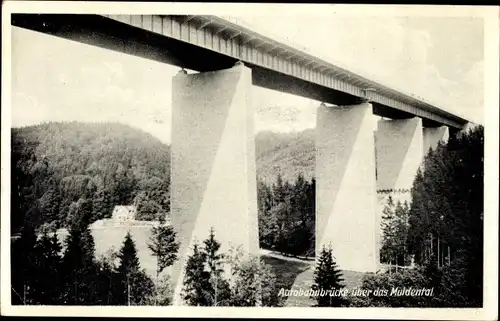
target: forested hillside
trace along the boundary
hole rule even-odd
[[[275,182],[278,171],[282,175],[282,179],[289,182],[294,182],[298,175],[302,174],[306,180],[310,181],[314,175],[315,159],[315,144],[314,129],[309,129],[300,132],[284,133],[261,132],[256,135],[256,151],[257,171],[258,177],[268,183]]]
[[[11,178],[12,185],[11,198],[11,223],[12,233],[17,233],[24,223],[37,228],[44,223],[50,223],[51,227],[67,227],[78,220],[84,220],[86,224],[110,216],[114,205],[136,203],[139,219],[147,219],[157,213],[166,213],[169,209],[168,189],[169,185],[170,148],[148,133],[117,123],[80,123],[76,122],[54,123],[12,129]]]
[[[165,213],[169,211],[169,192],[170,148],[148,133],[122,124],[114,123],[87,123],[71,122],[65,123],[53,122],[39,125],[12,129],[12,191],[11,195],[12,213],[12,232],[16,233],[25,222],[36,227],[48,222],[51,228],[68,227],[68,223],[83,217],[90,222],[109,217],[114,206],[135,203],[138,207],[138,219],[153,220],[158,212]],[[261,132],[256,137],[256,150],[257,172],[260,179],[270,184],[275,182],[277,172],[281,173],[283,181],[294,182],[300,173],[309,182],[314,172],[314,130],[307,130],[299,133],[283,133]]]

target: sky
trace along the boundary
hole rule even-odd
[[[270,16],[263,13],[257,16],[231,16],[257,32],[282,40],[332,63],[336,63],[362,75],[404,92],[424,97],[426,101],[478,123],[483,123],[484,106],[483,101],[484,41],[483,20],[479,18],[429,17],[382,17],[350,16],[314,17]],[[12,126],[23,126],[49,121],[118,121],[148,131],[164,142],[170,142],[171,98],[171,79],[179,71],[177,67],[67,40],[20,28],[12,27]],[[256,131],[268,130],[278,132],[298,131],[315,127],[316,118],[315,113],[319,102],[254,86],[252,90],[256,113]]]

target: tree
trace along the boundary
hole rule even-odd
[[[152,281],[141,268],[137,254],[137,249],[129,231],[126,235],[122,246],[118,254],[119,264],[117,271],[121,278],[122,291],[123,295],[122,299],[124,304],[131,305],[141,305],[147,303],[146,299],[153,294],[153,287],[154,285]]]
[[[204,248],[206,263],[208,267],[210,286],[207,290],[209,296],[210,302],[212,306],[226,305],[230,298],[229,283],[224,279],[223,274],[224,273],[223,264],[224,255],[219,253],[219,250],[221,245],[215,238],[215,233],[213,228],[211,227],[209,237],[204,242]]]
[[[65,240],[66,248],[63,259],[63,282],[64,286],[63,291],[63,300],[64,304],[73,304],[77,305],[96,304],[94,297],[96,293],[94,289],[95,283],[95,264],[94,260],[95,248],[93,238],[89,229],[73,227],[69,231],[69,233]]]
[[[92,199],[92,216],[94,220],[98,220],[111,217],[112,211],[113,209],[113,205],[111,201],[111,195],[110,191],[106,188],[99,186],[97,190]]]
[[[484,184],[483,180],[484,172],[483,158],[484,154],[484,129],[481,125],[456,136],[451,136],[447,144],[440,143],[436,148],[426,155],[422,168],[418,173],[412,188],[412,204],[409,215],[408,247],[415,258],[417,264],[426,265],[435,255],[439,269],[453,262],[455,266],[451,269],[445,268],[449,273],[466,273],[458,278],[466,284],[454,287],[461,291],[454,294],[457,298],[462,297],[466,300],[443,299],[442,302],[467,302],[469,306],[481,306],[483,290],[483,198]]]
[[[93,223],[92,212],[92,201],[85,198],[79,198],[77,202],[73,202],[70,206],[69,211],[67,218],[67,226],[75,229],[82,230],[86,228],[89,224]]]
[[[58,189],[56,184],[51,179],[50,185],[47,191],[43,195],[40,199],[40,208],[43,214],[43,221],[50,223],[57,220],[59,215],[59,208],[61,201],[61,197]]]
[[[230,289],[228,281],[223,277],[224,269],[224,255],[218,252],[221,245],[215,238],[215,233],[212,227],[208,238],[203,241],[204,246],[201,251],[195,241],[193,249],[193,254],[189,256],[186,265],[183,287],[183,296],[186,303],[196,306],[214,306],[229,305],[230,301]]]
[[[167,306],[171,304],[173,295],[172,290],[172,285],[169,276],[164,274],[160,277],[156,279],[156,290],[151,296],[148,300],[147,306],[148,305],[163,306]]]
[[[122,301],[123,295],[121,288],[122,286],[122,281],[119,273],[117,273],[113,258],[117,253],[113,253],[106,256],[102,255],[95,263],[97,271],[95,281],[96,285],[95,289],[96,293],[96,301],[100,305],[122,305],[125,303]]]
[[[408,223],[409,207],[407,202],[401,204],[401,202],[394,203],[391,196],[389,196],[387,203],[383,210],[382,223],[382,244],[380,254],[381,262],[399,265],[407,265],[409,259],[407,246],[408,230]]]
[[[401,288],[426,289],[430,291],[428,280],[423,273],[421,269],[401,269],[396,272],[386,272],[374,274],[367,274],[362,278],[361,290],[371,290],[371,295],[364,297],[350,297],[350,306],[355,307],[364,307],[368,306],[373,307],[432,307],[432,296],[422,295],[405,296],[389,295],[393,289]],[[385,291],[384,295],[374,295],[375,291]]]
[[[32,300],[37,304],[50,305],[61,304],[62,280],[62,261],[61,252],[62,248],[55,233],[51,235],[45,232],[41,236],[36,242],[34,256],[35,258],[34,263],[36,266],[36,274],[31,276],[33,283],[33,292],[31,296]]]
[[[189,306],[210,306],[210,301],[207,290],[210,286],[210,275],[205,269],[206,258],[204,253],[200,250],[196,240],[193,246],[193,253],[188,257],[186,265],[183,283],[183,299]]]
[[[32,303],[30,292],[34,285],[32,281],[36,270],[35,261],[35,247],[37,239],[33,227],[29,225],[25,225],[21,230],[20,236],[13,239],[11,247],[11,290],[12,304],[16,305],[20,304],[24,305]]]
[[[167,267],[172,265],[177,258],[177,253],[179,249],[179,244],[176,240],[176,234],[174,230],[172,225],[161,224],[152,228],[152,234],[150,238],[150,243],[147,244],[148,247],[157,260],[157,268],[156,273],[158,277],[161,272]]]
[[[134,175],[130,170],[130,168],[119,167],[119,170],[115,174],[115,180],[116,184],[115,191],[115,196],[119,204],[128,204],[132,203],[134,197],[137,191],[137,180]]]
[[[166,292],[166,281],[160,279],[159,275],[165,268],[170,266],[175,262],[179,248],[179,243],[175,241],[176,235],[172,225],[166,225],[163,221],[160,225],[152,227],[152,234],[150,238],[151,243],[146,244],[157,260],[156,275],[156,286],[155,284],[156,291],[155,298],[162,302],[157,302],[161,305],[167,305],[170,299],[167,299],[170,294],[161,294]]]
[[[118,254],[113,246],[97,258],[95,262],[97,272],[96,279],[96,302],[99,302],[99,305],[124,305],[122,286],[122,280],[121,276],[117,271]]]
[[[266,185],[264,181],[259,180],[258,185],[258,192],[259,242],[261,247],[278,251],[283,254],[296,256],[301,255],[310,255],[314,252],[315,241],[314,237],[315,221],[315,181],[307,182],[302,174],[299,173],[294,183],[284,182],[279,172],[276,181],[271,187]]]
[[[312,290],[320,292],[318,295],[311,296],[317,301],[317,306],[324,307],[337,307],[345,305],[346,303],[345,299],[339,295],[334,296],[332,295],[321,295],[321,291],[325,293],[330,293],[330,291],[336,290],[344,288],[342,274],[338,268],[332,254],[332,248],[323,246],[314,274],[314,283],[312,286]]]
[[[240,250],[236,250],[234,254],[229,255],[228,263],[231,269],[230,289],[231,293],[230,306],[278,306],[278,299],[276,285],[276,277],[272,271],[270,266],[266,264],[257,256],[251,256],[247,258],[243,258],[243,254]]]

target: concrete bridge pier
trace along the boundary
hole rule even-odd
[[[447,142],[449,138],[449,128],[446,126],[441,126],[439,127],[423,127],[423,149],[424,157],[429,151],[430,148],[435,149],[440,141],[443,142]]]
[[[379,262],[379,230],[380,221],[376,209],[376,191],[374,133],[376,120],[372,113],[372,106],[369,102],[357,105],[328,107],[322,104],[317,110],[316,143],[316,256],[317,258],[323,246],[332,246],[334,256],[340,269],[364,272],[374,272],[378,270]]]
[[[379,194],[379,201],[382,208],[385,204],[386,196],[391,195],[394,201],[410,201],[413,182],[424,156],[424,145],[422,121],[419,117],[407,119],[379,120],[376,135],[377,165],[377,190]]]
[[[183,286],[184,268],[187,257],[192,254],[192,248],[195,241],[202,247],[204,241],[209,235],[209,228],[214,227],[216,239],[222,244],[220,251],[225,252],[231,247],[240,247],[245,254],[258,253],[258,232],[254,130],[254,111],[250,100],[252,83],[251,70],[240,63],[231,68],[212,72],[189,74],[181,72],[173,78],[171,159],[171,218],[180,244],[179,259],[170,271],[174,288],[174,305],[182,305],[180,294]]]

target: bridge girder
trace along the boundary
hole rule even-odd
[[[375,115],[391,118],[419,117],[430,126],[446,125],[452,128],[461,129],[467,124],[467,120],[409,95],[402,93],[322,60],[307,53],[254,32],[245,27],[216,16],[144,15],[120,15],[12,14],[12,25],[38,31],[101,47],[198,71],[206,71],[230,68],[238,59],[254,70],[254,85],[298,95],[336,105],[355,104],[360,98],[369,100],[373,105]]]

